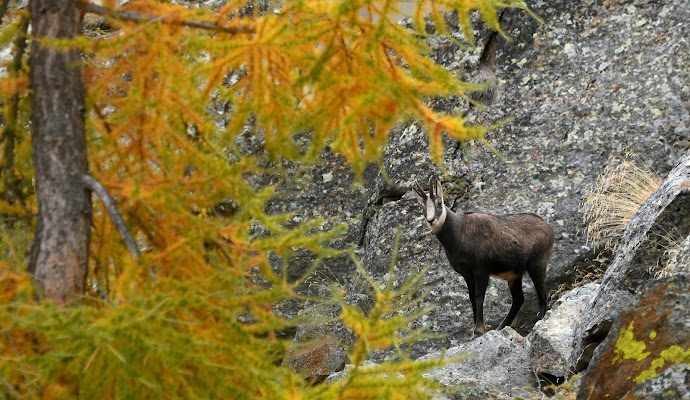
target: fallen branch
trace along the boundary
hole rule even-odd
[[[126,225],[118,209],[114,199],[112,198],[103,185],[90,175],[86,174],[81,174],[80,179],[81,183],[97,195],[101,200],[105,206],[110,216],[113,223],[121,235],[133,258],[138,259],[142,256],[136,244],[135,240],[128,230]]]
[[[168,16],[158,16],[154,15],[140,14],[129,12],[113,10],[102,6],[84,2],[80,2],[79,6],[82,11],[110,17],[117,19],[132,21],[137,22],[149,23],[165,19]],[[254,33],[255,29],[250,26],[223,26],[210,22],[195,20],[183,20],[181,21],[172,21],[172,23],[194,28],[217,31],[234,34],[243,33]]]

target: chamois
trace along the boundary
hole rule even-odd
[[[522,276],[526,271],[532,279],[538,296],[539,310],[538,318],[542,319],[546,311],[546,293],[545,286],[546,268],[554,243],[554,231],[541,217],[531,213],[494,215],[476,212],[456,213],[447,208],[444,203],[441,182],[437,179],[431,178],[429,182],[429,194],[425,193],[419,184],[413,185],[413,192],[424,209],[424,215],[433,232],[442,244],[451,267],[465,279],[471,301],[475,325],[473,337],[482,335],[486,330],[483,314],[483,304],[490,276],[497,277],[507,281],[512,295],[512,304],[510,310],[497,329],[510,325],[523,304]]]

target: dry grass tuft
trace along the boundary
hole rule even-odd
[[[679,273],[690,273],[690,250],[687,244],[683,246],[687,237],[675,228],[665,235],[660,235],[662,246],[665,249],[656,266],[651,265],[649,271],[656,278],[660,278]]]
[[[588,243],[597,243],[603,241],[605,247],[615,250],[618,243],[628,224],[639,208],[644,202],[660,185],[662,180],[655,172],[640,166],[641,162],[630,161],[629,159],[622,159],[618,165],[609,164],[601,175],[587,190],[582,200],[581,205],[585,227],[584,231]]]

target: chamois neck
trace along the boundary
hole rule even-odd
[[[454,212],[446,207],[444,211],[444,223],[436,230],[434,230],[432,225],[432,230],[442,244],[446,244],[450,245],[457,240],[456,236],[458,230],[461,226],[463,222],[463,215]]]

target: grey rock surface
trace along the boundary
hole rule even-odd
[[[674,365],[664,371],[656,377],[647,380],[640,383],[627,393],[623,400],[681,400],[690,398],[690,365],[686,363]]]
[[[346,364],[342,370],[331,374],[325,379],[327,383],[343,380],[354,366],[351,364]],[[363,362],[361,367],[365,369],[370,367],[374,367],[378,364],[370,360],[367,360]]]
[[[547,312],[544,319],[536,323],[532,331],[527,337],[527,349],[537,373],[552,383],[562,383],[573,374],[574,367],[570,365],[577,321],[581,318],[584,310],[591,299],[598,291],[600,284],[593,282],[570,291],[555,302],[553,309]]]
[[[468,358],[444,366],[431,371],[427,376],[436,380],[441,384],[447,386],[462,384],[463,390],[455,397],[465,399],[481,399],[526,396],[530,398],[533,391],[537,384],[536,376],[532,373],[529,357],[523,346],[525,339],[509,327],[499,331],[490,331],[478,338],[447,350],[444,355],[445,359],[467,354]],[[441,352],[435,352],[418,358],[422,360],[437,358],[441,357]]]
[[[514,40],[508,43],[501,40],[497,51],[495,68],[502,100],[494,103],[484,112],[472,109],[470,120],[495,122],[512,115],[517,119],[489,134],[490,141],[509,161],[501,164],[482,146],[471,146],[472,160],[468,163],[471,179],[468,209],[493,212],[537,211],[551,223],[561,240],[557,242],[551,264],[550,280],[554,288],[576,273],[571,268],[573,258],[585,251],[583,239],[576,234],[581,227],[578,205],[584,189],[604,168],[609,157],[632,151],[641,154],[645,162],[663,176],[676,162],[682,151],[671,145],[688,137],[690,121],[687,102],[690,96],[688,69],[681,66],[688,64],[688,4],[659,6],[646,2],[614,1],[554,1],[529,3],[544,20],[541,26],[520,12],[507,12],[503,20],[507,32]]]

